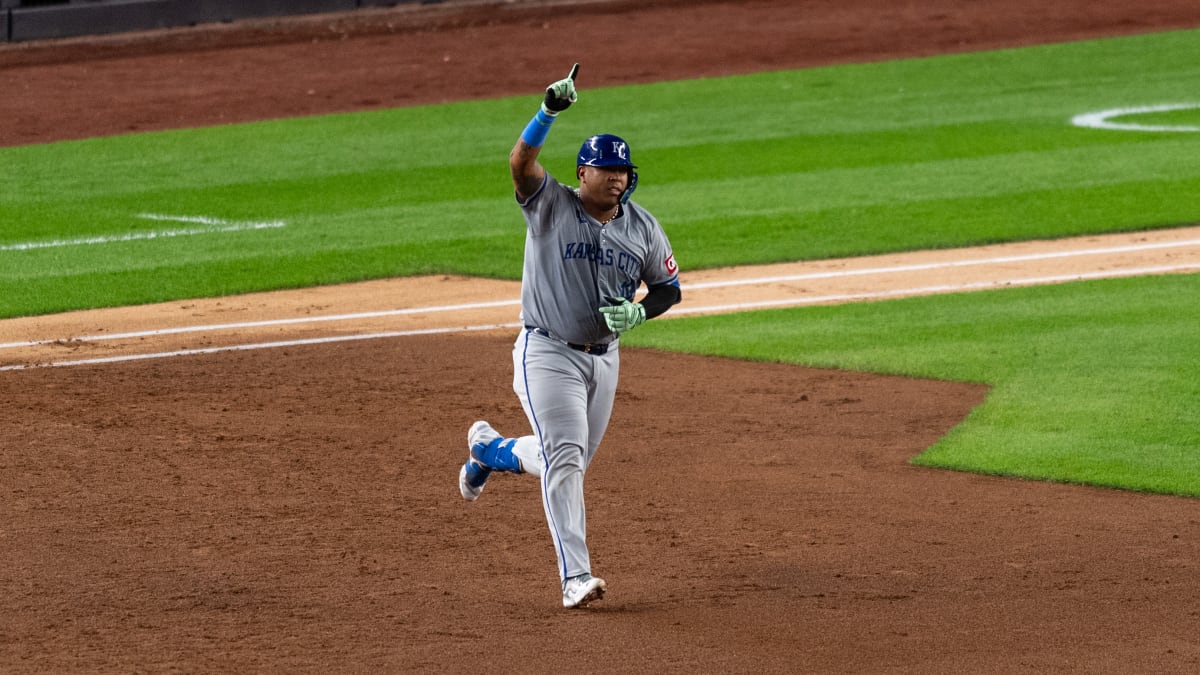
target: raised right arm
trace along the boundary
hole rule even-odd
[[[527,199],[534,194],[543,183],[545,175],[544,169],[537,160],[540,151],[540,147],[530,145],[522,138],[517,141],[510,154],[510,168],[517,197],[522,201]]]
[[[558,81],[547,87],[545,99],[537,112],[526,127],[510,153],[510,168],[517,197],[522,200],[528,199],[539,189],[545,179],[545,170],[537,160],[541,148],[552,124],[558,113],[564,110],[577,100],[574,81],[580,67],[576,63],[567,78]]]

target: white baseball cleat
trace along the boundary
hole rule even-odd
[[[502,438],[500,434],[493,429],[488,422],[480,420],[474,423],[470,428],[467,435],[468,450],[473,458],[486,446],[495,439]]]
[[[460,470],[459,481],[460,491],[464,499],[468,501],[475,501],[480,495],[491,473],[492,469],[476,459],[474,449],[477,445],[484,446],[492,440],[501,437],[490,426],[486,421],[477,421],[470,428],[467,435],[467,441],[469,452],[469,457]]]
[[[478,498],[484,487],[491,470],[471,458],[461,467],[459,478],[460,491],[464,499],[468,501],[474,501]]]
[[[602,599],[607,589],[605,581],[589,574],[583,574],[566,580],[563,585],[563,607],[568,608],[578,608],[587,607],[590,602]]]

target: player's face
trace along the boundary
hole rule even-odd
[[[628,186],[629,176],[629,171],[627,167],[603,167],[581,166],[578,170],[581,196],[599,205],[615,206]]]

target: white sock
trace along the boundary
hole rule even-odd
[[[518,438],[511,451],[519,459],[523,471],[539,478],[543,475],[544,467],[540,444],[535,436],[524,436]]]

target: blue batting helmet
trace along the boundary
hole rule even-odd
[[[629,185],[621,197],[621,203],[626,203],[637,185],[638,177],[636,165],[632,163],[629,147],[625,140],[612,134],[599,134],[588,138],[581,147],[578,155],[577,166],[610,167],[628,167],[630,176]]]

